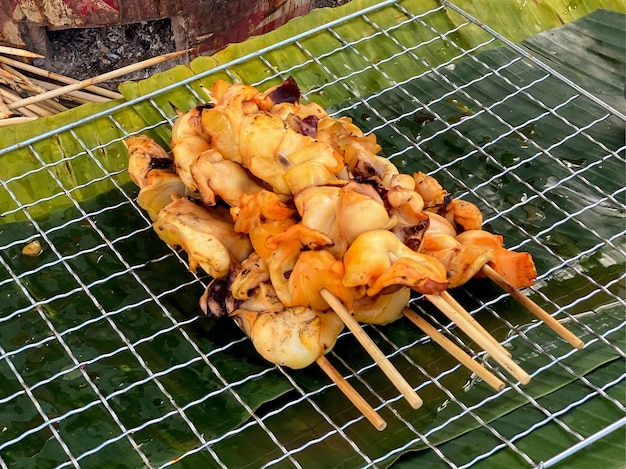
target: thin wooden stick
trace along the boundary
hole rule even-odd
[[[512,357],[511,353],[487,331],[484,328],[479,322],[475,320],[473,316],[466,311],[456,300],[449,292],[445,291],[440,294],[443,299],[456,309],[458,313],[464,316],[474,327],[476,329],[491,341],[493,342],[494,346],[500,348],[503,353],[510,357]]]
[[[56,89],[12,103],[8,105],[9,109],[14,109],[32,104],[49,99],[58,97],[70,91],[81,89],[94,84],[99,83],[128,74],[132,72],[146,68],[172,59],[188,52],[185,50],[162,55],[157,57],[146,60],[109,72]]]
[[[385,421],[369,404],[336,369],[322,354],[316,361],[319,366],[351,402],[378,431],[384,430],[387,425]]]
[[[111,100],[106,97],[96,94],[90,93],[83,91],[73,91],[64,94],[59,98],[69,101],[77,102],[81,103],[94,102],[107,102]],[[45,93],[50,90],[58,89],[61,85],[56,84],[37,79],[31,79],[35,84],[43,88]]]
[[[497,391],[501,390],[505,387],[505,383],[473,359],[460,348],[419,315],[406,307],[403,312],[404,316],[408,319],[462,364]]]
[[[422,405],[423,401],[405,379],[387,358],[369,336],[365,332],[342,303],[328,290],[322,289],[320,293],[331,307],[370,355],[378,365],[383,372],[400,392],[414,409],[418,408]]]
[[[60,83],[71,84],[79,83],[79,80],[75,79],[28,64],[6,57],[0,56],[0,62],[45,78],[60,82]],[[118,99],[124,97],[120,93],[97,86],[93,85],[84,88],[86,91],[112,99]]]
[[[0,63],[0,68],[2,69],[2,73],[7,75],[12,79],[19,85],[23,87],[27,87],[31,89],[35,92],[40,93],[47,91],[36,84],[30,78],[18,71],[13,68],[9,65]]]
[[[0,113],[2,117],[3,118],[14,117],[14,113],[11,112],[8,108],[3,98],[2,94],[0,94]]]
[[[490,266],[485,265],[482,270],[484,274],[512,296],[516,300],[534,314],[562,338],[575,348],[581,350],[584,346],[584,342],[533,301],[518,290]]]
[[[450,305],[439,295],[424,295],[432,303],[474,341],[484,350],[510,374],[522,384],[529,384],[531,377],[507,355],[503,353],[499,347],[494,346],[493,341],[488,338],[485,334],[477,330],[467,318]]]
[[[30,51],[12,47],[4,46],[0,46],[0,54],[5,54],[24,57],[33,58],[44,58],[44,56]]]
[[[28,122],[38,119],[40,117],[32,117],[20,116],[18,117],[12,117],[8,118],[0,119],[0,127],[4,127],[21,123]]]
[[[21,99],[19,96],[5,88],[0,87],[0,95],[2,95],[7,106],[10,110],[14,110],[18,108],[12,108],[11,104]],[[24,116],[29,117],[41,117],[41,109],[38,105],[34,104],[21,108],[19,112]]]

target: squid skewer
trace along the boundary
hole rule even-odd
[[[351,312],[356,321],[365,323],[383,325],[393,322],[404,316],[441,346],[446,351],[499,392],[504,387],[504,383],[480,364],[475,361],[460,348],[413,311],[406,306],[410,299],[410,288],[404,287],[396,292],[388,294],[382,294],[375,297],[367,297],[354,303],[354,308]]]
[[[171,155],[148,146],[137,151],[129,168],[133,180],[142,190],[138,201],[149,213],[160,236],[171,245],[180,245],[188,252],[192,271],[197,265],[216,279],[240,272],[223,287],[236,309],[224,307],[224,314],[236,319],[263,358],[279,365],[302,369],[315,361],[344,394],[379,431],[387,424],[324,356],[345,324],[412,407],[418,409],[423,401],[361,327],[358,322],[392,321],[404,315],[493,388],[500,391],[505,384],[407,307],[409,288],[422,294],[523,385],[530,381],[530,376],[512,360],[509,352],[493,337],[446,291],[476,275],[489,277],[578,349],[584,343],[516,289],[531,285],[536,276],[533,263],[502,251],[502,237],[481,232],[482,214],[473,204],[452,198],[433,178],[422,173],[404,175],[389,161],[377,154],[380,148],[373,133],[367,136],[347,119],[333,119],[318,105],[299,103],[300,93],[294,80],[290,79],[262,94],[253,87],[216,82],[211,91],[213,104],[199,106],[180,116],[172,131]],[[437,256],[419,252],[427,228],[437,234],[441,228],[451,240]],[[206,293],[205,306],[220,297]],[[427,213],[442,220],[435,229]],[[206,250],[207,239],[217,248]],[[210,230],[200,230],[203,225],[212,225]],[[448,275],[468,271],[471,275]]]
[[[453,206],[454,198],[446,207],[445,200],[449,195],[435,179],[425,173],[415,172],[414,177],[417,189],[430,211],[439,206],[439,212],[443,206],[446,218],[437,224],[436,232],[456,236],[456,229],[452,224],[456,224],[463,232],[456,241],[460,244],[462,238],[463,242],[476,240],[478,246],[484,246],[503,255],[497,265],[507,264],[501,273],[486,262],[481,268],[480,273],[491,280],[541,320],[557,334],[575,348],[581,350],[584,346],[584,342],[533,301],[518,290],[520,288],[532,285],[536,273],[530,256],[505,250],[500,247],[495,235],[481,236],[482,216],[478,208],[468,202],[457,201],[457,205]],[[431,222],[438,217],[431,215]]]
[[[418,409],[424,403],[415,391],[361,327],[342,303],[328,290],[322,289],[320,293],[331,307],[370,355],[389,379],[405,398],[414,409]]]

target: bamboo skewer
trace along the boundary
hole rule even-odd
[[[499,342],[477,321],[464,309],[448,291],[443,291],[440,295],[446,302],[456,309],[459,314],[463,315],[472,326],[476,329],[488,339],[508,357],[512,357],[511,353]]]
[[[415,391],[382,352],[369,336],[365,332],[342,303],[328,290],[322,289],[320,293],[330,306],[340,318],[378,365],[383,372],[400,392],[414,409],[419,408],[423,402]]]
[[[533,301],[507,282],[501,275],[488,265],[483,266],[483,273],[509,294],[516,300],[534,314],[562,338],[575,348],[581,350],[584,346],[584,342]]]
[[[16,124],[28,122],[38,119],[40,117],[34,116],[18,116],[16,117],[12,117],[4,118],[0,119],[0,127],[3,127]]]
[[[45,58],[42,55],[35,53],[22,49],[0,45],[0,53],[5,54],[24,57],[31,58]]]
[[[110,101],[110,98],[105,97],[98,94],[89,93],[84,91],[72,91],[60,96],[67,101],[72,101],[81,104],[91,102],[105,102]],[[37,79],[30,79],[33,83],[44,89],[44,92],[57,89],[63,86]],[[49,102],[54,100],[48,100]]]
[[[12,104],[21,99],[19,96],[12,92],[7,89],[0,88],[0,96],[2,96],[7,107],[11,111],[19,109],[19,113],[26,117],[41,117],[46,111],[36,104],[28,105],[22,108],[18,107],[12,107]]]
[[[323,354],[315,361],[318,365],[337,386],[350,401],[377,430],[381,431],[385,429],[387,425],[385,421],[369,404],[336,369],[327,359]]]
[[[0,73],[8,78],[13,80],[20,88],[27,88],[32,90],[37,93],[42,93],[46,91],[46,90],[35,84],[30,78],[18,71],[14,69],[9,65],[0,63]]]
[[[0,119],[4,119],[17,116],[16,115],[16,114],[11,111],[7,106],[1,93],[0,94]]]
[[[188,51],[184,50],[162,55],[154,58],[149,59],[109,72],[53,90],[15,102],[8,104],[9,109],[15,109],[43,101],[61,96],[67,92],[74,91],[99,83],[128,74],[132,72],[152,66],[185,54]]]
[[[71,84],[79,83],[80,81],[57,73],[48,71],[44,69],[6,57],[0,56],[0,62],[11,66],[45,78],[60,82],[60,83]],[[97,95],[111,99],[118,99],[123,97],[121,94],[95,85],[90,85],[83,89]]]
[[[462,364],[497,391],[501,391],[505,387],[505,383],[489,371],[474,360],[459,347],[450,340],[424,319],[408,308],[404,308],[403,315],[408,319]]]
[[[467,319],[465,315],[460,313],[439,295],[424,295],[433,304],[484,350],[512,376],[523,384],[528,384],[532,378],[506,354],[502,352],[501,348],[494,345],[492,340],[487,337],[489,334],[485,334],[476,329],[474,325]]]

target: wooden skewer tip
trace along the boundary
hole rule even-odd
[[[581,350],[584,346],[584,342],[541,307],[528,297],[523,294],[496,271],[492,267],[485,265],[482,270],[485,275],[509,294],[516,300],[546,324],[550,328],[562,338],[575,348]]]
[[[328,360],[325,356],[321,355],[316,361],[318,365],[337,386],[351,402],[374,427],[379,431],[385,430],[387,423],[369,404],[348,382],[336,369]]]

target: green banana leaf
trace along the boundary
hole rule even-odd
[[[218,78],[234,78],[243,82],[268,87],[280,81],[277,70],[287,70],[296,79],[308,98],[326,107],[387,88],[394,83],[428,72],[430,68],[452,60],[467,50],[482,49],[498,45],[490,35],[454,11],[433,0],[416,0],[399,2],[400,10],[391,2],[383,2],[381,7],[373,0],[354,0],[340,8],[317,10],[272,32],[226,48],[211,57],[199,57],[188,67],[176,67],[149,80],[123,85],[120,90],[133,105],[128,107],[122,100],[109,103],[89,105],[30,123],[0,129],[0,156],[3,161],[1,176],[8,186],[0,188],[0,204],[5,222],[29,218],[20,208],[28,206],[28,215],[37,218],[55,209],[73,205],[64,190],[71,190],[71,198],[80,201],[104,192],[128,181],[124,172],[126,153],[122,141],[127,135],[148,129],[151,136],[164,145],[169,141],[169,129],[175,113],[170,103],[184,111],[206,99],[205,89]],[[459,2],[462,7],[515,42],[536,33],[582,17],[599,8],[625,12],[624,3],[617,0],[558,0],[520,3],[516,0],[505,0],[495,10],[489,1]],[[419,49],[419,57],[401,52],[406,49]],[[346,76],[348,88],[332,77]],[[155,93],[151,100],[141,99],[142,94]],[[360,11],[370,11],[367,21],[360,15]],[[394,33],[388,36],[380,32],[385,27]],[[193,79],[193,73],[202,73],[205,78]],[[254,55],[265,50],[264,61]],[[303,36],[297,43],[290,38]],[[326,24],[334,24],[333,30],[327,29]],[[179,86],[189,80],[188,87]],[[39,201],[44,193],[47,201]],[[338,36],[350,42],[346,45]]]
[[[145,80],[120,88],[126,99],[100,106],[85,106],[62,115],[0,132],[2,222],[0,233],[1,350],[0,371],[2,442],[24,437],[0,452],[4,463],[17,467],[66,464],[67,454],[15,378],[14,367],[50,420],[71,452],[86,467],[138,466],[164,464],[175,459],[184,467],[226,467],[293,466],[295,461],[303,467],[413,466],[476,462],[521,467],[546,460],[577,441],[537,409],[556,412],[588,395],[590,400],[559,417],[583,437],[612,422],[618,408],[583,384],[582,376],[619,400],[623,361],[623,282],[623,187],[624,122],[517,55],[455,12],[434,2],[401,2],[403,15],[392,5],[343,21],[339,20],[374,4],[355,0],[337,10],[319,10],[276,31]],[[330,358],[389,423],[384,433],[377,433],[318,369],[285,372],[264,362],[232,323],[196,317],[202,284],[154,234],[145,216],[133,203],[137,189],[128,181],[123,137],[145,131],[166,146],[175,106],[183,111],[206,99],[204,90],[219,76],[271,87],[278,71],[295,76],[308,97],[376,132],[385,154],[405,171],[429,170],[451,191],[477,203],[485,213],[489,229],[502,233],[509,244],[533,253],[541,276],[532,298],[552,313],[560,305],[579,319],[567,325],[589,345],[578,353],[494,288],[477,279],[455,295],[498,340],[505,342],[524,369],[536,374],[522,393],[512,386],[498,394],[473,377],[405,321],[367,330],[426,402],[417,412],[407,406],[350,334],[342,335]],[[522,45],[613,106],[623,100],[624,40],[624,15],[597,11],[581,20],[524,40]],[[463,3],[466,10],[516,42],[601,7],[623,11],[623,3],[581,2],[503,2],[497,11],[486,2]],[[619,467],[619,432],[599,449],[607,467]],[[42,255],[32,258],[19,254],[24,243],[44,233]],[[338,24],[299,39],[300,48],[290,39],[315,25],[336,20]],[[523,454],[502,446],[503,438],[512,438],[534,425],[538,428],[514,442]],[[421,44],[418,57],[398,56],[399,43],[408,48]],[[593,68],[580,65],[599,56],[605,61]],[[448,42],[435,34],[458,28]],[[266,62],[246,55],[263,49]],[[394,31],[369,40],[379,27]],[[419,302],[415,306],[436,318],[438,314]],[[590,464],[577,456],[567,467]],[[582,48],[572,41],[572,35],[586,38]],[[287,456],[270,435],[286,449],[298,449]],[[468,58],[461,51],[475,48],[477,53]],[[419,21],[407,21],[409,14],[422,15]],[[71,359],[63,345],[69,347],[80,366]],[[496,447],[488,461],[479,458]],[[40,139],[54,127],[60,131]],[[250,419],[250,409],[262,420]]]

